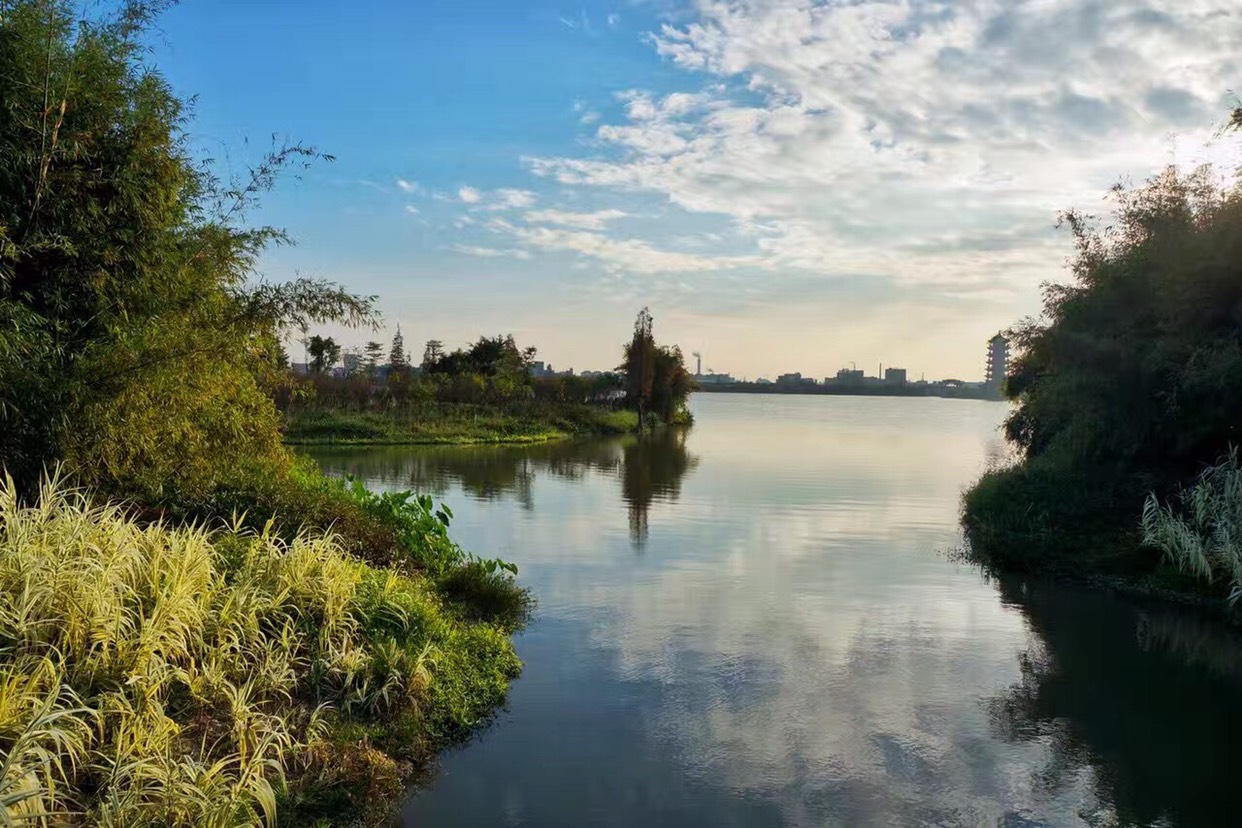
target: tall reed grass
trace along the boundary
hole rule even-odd
[[[1144,543],[1158,549],[1182,571],[1212,583],[1226,582],[1229,586],[1228,603],[1232,608],[1242,596],[1242,472],[1237,449],[1233,448],[1215,464],[1205,469],[1194,484],[1174,497],[1170,503],[1163,506],[1153,492],[1145,502],[1142,518]]]
[[[440,600],[429,582],[414,574],[368,566],[347,555],[333,535],[302,533],[286,540],[269,530],[139,524],[118,504],[95,505],[88,494],[52,477],[28,505],[18,501],[11,480],[0,486],[0,825],[209,826],[275,825],[289,814],[352,805],[374,807],[402,789],[398,764],[479,721],[500,701],[520,666],[503,628],[465,621]]]

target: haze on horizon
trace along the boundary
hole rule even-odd
[[[808,3],[789,0],[610,0],[606,2],[439,0],[345,4],[190,0],[167,14],[152,58],[178,90],[199,94],[190,131],[195,147],[236,171],[259,159],[273,131],[337,157],[284,184],[266,200],[259,220],[285,227],[299,243],[264,256],[263,271],[276,280],[300,270],[379,297],[388,330],[339,335],[346,345],[390,337],[398,321],[416,360],[429,337],[453,347],[484,334],[510,332],[558,368],[610,369],[641,305],[652,307],[658,339],[704,353],[704,367],[752,378],[794,371],[821,378],[852,362],[872,373],[879,362],[935,377],[981,378],[986,338],[1039,308],[1040,283],[1064,278],[1069,236],[1055,229],[1058,211],[1075,206],[1099,213],[1106,188],[1121,179],[1140,180],[1170,162],[1236,164],[1233,149],[1209,143],[1235,100],[1242,19],[1235,0],[1152,0]]]

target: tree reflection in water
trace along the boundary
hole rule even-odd
[[[326,468],[345,469],[374,487],[393,489],[408,488],[442,497],[455,485],[477,500],[513,499],[529,511],[534,509],[533,483],[540,474],[574,481],[592,473],[618,477],[621,497],[627,508],[631,539],[636,549],[642,550],[649,533],[649,514],[653,503],[675,501],[680,495],[682,480],[699,462],[686,448],[687,428],[665,428],[641,437],[559,441],[525,446],[415,446],[315,447],[306,451]]]
[[[697,465],[697,459],[686,450],[687,429],[682,428],[666,428],[627,442],[624,447],[621,471],[621,493],[627,507],[631,539],[636,549],[642,551],[649,535],[649,514],[652,503],[656,501],[676,501],[680,495],[682,479]]]
[[[1144,608],[1120,598],[1106,599],[1071,588],[1007,579],[999,583],[1003,598],[1021,609],[1038,641],[1019,656],[1022,681],[987,703],[995,735],[1010,741],[1047,741],[1051,758],[1037,780],[1052,791],[1069,784],[1084,768],[1094,770],[1100,800],[1113,808],[1119,825],[1236,825],[1237,811],[1233,781],[1237,734],[1242,732],[1242,647],[1235,633],[1222,623],[1170,607]]]

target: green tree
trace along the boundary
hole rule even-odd
[[[0,24],[0,364],[0,461],[24,488],[45,465],[63,457],[88,478],[147,491],[203,489],[243,462],[285,456],[268,385],[279,380],[271,349],[285,327],[332,319],[369,321],[373,304],[319,280],[257,285],[251,277],[261,250],[286,238],[277,228],[245,226],[246,212],[284,169],[322,156],[300,145],[278,145],[244,180],[223,182],[188,154],[184,106],[157,72],[145,64],[141,36],[157,5],[128,1],[114,17],[78,20],[70,3],[53,0],[6,2]]]
[[[368,341],[364,347],[364,357],[363,364],[368,375],[373,377],[378,366],[383,352],[383,347],[381,343],[376,341]]]
[[[1018,350],[1006,387],[1016,403],[1005,432],[1023,456],[1017,468],[988,474],[966,497],[965,519],[973,544],[988,556],[1025,556],[1022,566],[1039,566],[1064,555],[1093,555],[1108,566],[1142,557],[1134,530],[1148,490],[1163,496],[1175,491],[1237,442],[1237,412],[1242,409],[1242,192],[1237,184],[1221,188],[1215,171],[1202,167],[1186,174],[1171,167],[1136,189],[1114,188],[1114,216],[1106,224],[1074,211],[1063,216],[1076,244],[1071,283],[1046,286],[1043,319],[1028,319],[1010,332]]]
[[[398,324],[395,334],[393,338],[389,356],[389,363],[391,372],[401,374],[408,373],[410,365],[409,360],[404,344],[404,337]]]
[[[315,373],[321,374],[332,369],[338,362],[341,352],[341,346],[330,337],[323,337],[316,335],[310,338],[308,345],[308,351],[311,357],[310,370]]]
[[[671,424],[675,422],[684,409],[689,395],[694,387],[693,377],[686,368],[682,351],[678,346],[656,346],[653,356],[653,369],[651,397],[651,408],[664,424]]]
[[[639,429],[642,430],[652,395],[656,356],[656,349],[653,333],[653,318],[648,308],[644,307],[637,316],[631,341],[625,346],[623,363],[619,368],[625,378],[625,384],[628,402],[637,410],[639,417]]]
[[[432,339],[426,342],[422,363],[423,370],[427,372],[432,372],[444,356],[443,347],[443,343],[439,340]]]
[[[1178,477],[1227,452],[1242,399],[1242,192],[1236,187],[1221,190],[1210,166],[1185,174],[1171,167],[1136,190],[1114,188],[1115,219],[1101,230],[1092,218],[1072,211],[1063,217],[1077,244],[1072,284],[1047,286],[1043,320],[1028,320],[1012,331],[1019,353],[1010,373],[1009,392],[1019,404],[1007,422],[1007,434],[1029,458],[1052,457],[1063,463],[1099,464]]]

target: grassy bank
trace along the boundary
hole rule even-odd
[[[1176,563],[1145,543],[1140,522],[1145,494],[1142,478],[1109,474],[1100,470],[1073,472],[1032,463],[988,472],[963,495],[963,528],[972,558],[996,574],[1013,573],[1037,574],[1137,594],[1190,603],[1214,602],[1226,596],[1221,584],[1197,579],[1183,572]]]
[[[46,483],[33,505],[23,506],[9,485],[0,488],[0,812],[8,823],[199,826],[378,823],[385,819],[413,773],[445,746],[465,736],[499,705],[521,667],[507,635],[525,618],[526,598],[500,562],[473,560],[447,538],[447,513],[436,514],[430,504],[321,481],[322,507],[330,500],[355,518],[344,534],[297,530],[272,519],[256,530],[243,521],[180,526],[140,520],[124,505],[94,505],[85,493]],[[395,541],[377,564],[352,552],[369,524],[375,542],[386,535]]]
[[[294,409],[286,414],[285,440],[294,444],[447,444],[540,442],[574,436],[626,434],[637,430],[637,415],[631,411],[616,411],[599,405],[531,403],[498,406],[445,403],[429,403],[416,407],[383,412],[362,412],[337,409],[312,408]]]

